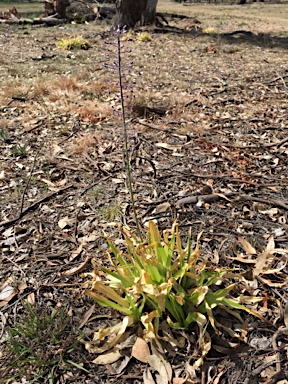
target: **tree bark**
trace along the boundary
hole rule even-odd
[[[139,22],[142,24],[144,20],[144,14],[147,9],[149,3],[155,3],[155,0],[117,0],[116,3],[117,18],[116,23],[121,29],[125,26],[128,28],[132,28]],[[157,0],[156,3],[157,6]]]
[[[142,13],[141,24],[143,25],[152,24],[155,22],[156,16],[156,9],[158,1],[159,0],[148,0],[146,8],[143,14]]]
[[[68,0],[57,0],[56,3],[56,11],[60,17],[61,18],[63,19],[66,18],[66,8],[70,5],[70,1]]]

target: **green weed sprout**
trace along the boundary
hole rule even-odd
[[[28,149],[26,145],[16,145],[14,146],[13,146],[11,150],[14,156],[17,157],[15,156],[25,157],[27,155],[27,151]]]
[[[5,142],[8,138],[7,132],[1,127],[0,128],[0,138]]]

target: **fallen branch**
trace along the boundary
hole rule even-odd
[[[13,219],[6,221],[0,222],[0,227],[7,227],[13,224],[19,220],[25,215],[29,212],[34,209],[40,204],[59,194],[60,194],[67,190],[71,188],[75,188],[76,187],[72,184],[64,188],[54,192],[40,199],[34,203],[30,206],[22,210],[18,215],[18,216]]]
[[[218,201],[221,199],[227,199],[230,197],[237,195],[238,193],[231,192],[229,193],[221,194],[217,194],[201,195],[191,196],[178,200],[175,204],[176,208],[180,208],[178,207],[188,204],[197,204],[197,202],[202,201],[205,203],[210,203]],[[272,199],[270,200],[256,197],[249,195],[240,195],[231,201],[252,201],[261,203],[266,204],[271,204],[278,207],[283,209],[288,210],[288,205],[283,202],[283,201],[276,199]]]
[[[220,194],[198,195],[186,197],[177,201],[175,205],[177,209],[178,208],[181,206],[188,204],[197,204],[197,202],[202,201],[205,203],[209,203],[219,201],[217,200],[228,198],[236,195],[236,193],[232,192],[231,193],[221,194]]]
[[[0,24],[10,24],[15,25],[13,24],[22,25],[37,25],[44,24],[48,26],[54,26],[66,23],[69,21],[66,19],[62,19],[47,17],[43,17],[45,18],[38,18],[30,19],[26,18],[16,19],[7,19],[9,20],[4,19],[0,19]]]
[[[227,37],[237,35],[244,35],[250,37],[256,38],[260,37],[256,34],[250,31],[242,30],[236,30],[231,32],[225,33],[221,33],[220,36],[225,37]]]
[[[283,202],[283,201],[276,199],[271,199],[271,200],[260,198],[255,197],[248,195],[241,195],[243,196],[239,196],[239,200],[244,201],[252,201],[261,203],[266,204],[271,204],[280,208],[282,208],[286,210],[288,210],[288,205]]]

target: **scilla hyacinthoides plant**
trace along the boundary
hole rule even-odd
[[[199,242],[201,234],[198,235],[194,250],[191,245],[191,230],[188,234],[188,240],[186,246],[182,247],[178,225],[176,221],[170,230],[166,230],[161,234],[156,224],[152,221],[148,223],[147,236],[143,237],[136,212],[134,198],[130,164],[128,134],[126,118],[126,108],[124,100],[122,64],[122,42],[121,38],[123,31],[117,30],[117,59],[116,66],[118,75],[126,168],[130,195],[137,228],[137,235],[129,228],[121,228],[124,244],[123,248],[118,248],[111,239],[107,237],[109,247],[103,264],[93,260],[94,272],[83,274],[83,277],[90,277],[90,281],[83,283],[84,292],[101,306],[108,307],[119,312],[123,315],[123,320],[117,324],[94,333],[93,341],[86,341],[85,346],[89,351],[101,355],[93,362],[102,363],[111,363],[119,359],[121,347],[121,343],[133,333],[133,325],[138,325],[138,332],[146,343],[152,343],[156,340],[170,340],[172,346],[183,346],[183,336],[179,336],[179,332],[186,332],[194,334],[201,351],[194,364],[195,369],[199,367],[211,347],[211,341],[208,328],[218,333],[223,330],[234,337],[240,337],[232,329],[226,328],[217,321],[214,315],[215,308],[220,307],[227,311],[241,321],[240,311],[245,311],[256,316],[261,316],[244,306],[245,298],[233,297],[232,292],[236,284],[234,281],[241,276],[220,268],[209,268],[200,258]],[[248,302],[262,300],[250,297]],[[228,279],[233,279],[233,283],[227,284]]]
[[[188,233],[188,240],[186,246],[182,247],[178,224],[175,222],[171,230],[164,231],[162,237],[155,223],[151,221],[148,226],[147,237],[144,241],[136,236],[130,229],[124,228],[122,232],[126,249],[122,250],[115,245],[110,238],[106,238],[110,249],[107,252],[107,261],[110,266],[103,266],[93,260],[94,272],[83,276],[93,276],[89,283],[85,283],[85,293],[101,306],[108,307],[118,311],[124,315],[123,321],[117,325],[95,333],[93,342],[86,342],[86,346],[89,351],[100,354],[112,350],[117,350],[117,343],[132,324],[141,324],[144,340],[151,343],[155,338],[161,339],[163,327],[196,334],[202,350],[202,356],[195,362],[194,367],[198,368],[211,346],[210,336],[206,326],[210,324],[217,333],[224,330],[234,337],[238,335],[234,331],[219,324],[214,316],[213,311],[218,305],[241,321],[239,311],[245,311],[260,317],[260,315],[241,304],[246,299],[242,297],[232,297],[231,292],[237,283],[227,284],[227,280],[241,277],[230,271],[218,268],[208,268],[204,262],[200,260],[199,240],[201,233],[198,236],[195,248],[191,248],[191,232]],[[176,336],[173,342],[180,344]],[[255,302],[262,299],[254,298]]]

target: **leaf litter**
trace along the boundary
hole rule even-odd
[[[248,376],[261,383],[280,373],[276,364],[282,358],[281,373],[287,376],[287,331],[278,334],[273,348],[272,339],[278,328],[287,327],[287,210],[288,206],[287,157],[287,123],[286,48],[280,44],[229,37],[216,40],[215,36],[164,34],[149,30],[150,40],[137,44],[137,34],[124,43],[132,50],[126,60],[134,65],[125,80],[132,81],[136,104],[141,106],[141,116],[130,114],[129,141],[137,210],[143,227],[151,220],[155,220],[161,229],[170,228],[177,215],[182,237],[191,226],[194,241],[202,230],[201,256],[206,264],[232,269],[243,278],[238,288],[239,302],[260,313],[269,321],[269,326],[249,315],[238,319],[218,308],[215,317],[216,324],[222,324],[221,333],[205,340],[202,352],[192,335],[174,335],[168,330],[162,335],[164,350],[158,345],[149,348],[144,338],[125,323],[117,332],[120,342],[113,340],[98,347],[98,351],[109,351],[110,355],[94,357],[83,351],[75,358],[97,377],[96,382],[188,383],[200,383],[200,375],[211,382],[244,382]],[[94,313],[89,313],[93,300],[79,296],[83,272],[91,270],[90,259],[104,263],[105,242],[103,231],[114,239],[121,239],[118,223],[134,226],[123,164],[121,122],[117,112],[117,79],[103,67],[107,59],[106,36],[103,27],[88,25],[78,27],[92,46],[89,51],[71,53],[58,50],[54,42],[73,35],[75,26],[66,25],[58,29],[29,28],[27,36],[23,30],[6,26],[0,39],[3,47],[7,45],[8,33],[11,49],[4,54],[0,96],[1,162],[0,166],[1,212],[1,318],[4,337],[7,327],[13,326],[13,314],[21,315],[23,300],[33,294],[37,302],[49,301],[54,305],[69,305],[75,321],[88,334],[96,330],[103,339],[103,329],[110,330],[123,320],[117,312],[96,306]],[[47,61],[31,61],[44,50],[55,52],[55,56]],[[34,42],[33,52],[28,52],[22,44],[27,38]],[[73,372],[75,383],[83,382],[82,371]],[[1,373],[6,373],[6,355],[1,354]],[[242,339],[235,337],[241,328]],[[192,364],[199,360],[199,369]],[[208,364],[214,367],[214,376]],[[178,202],[188,198],[184,204]]]

